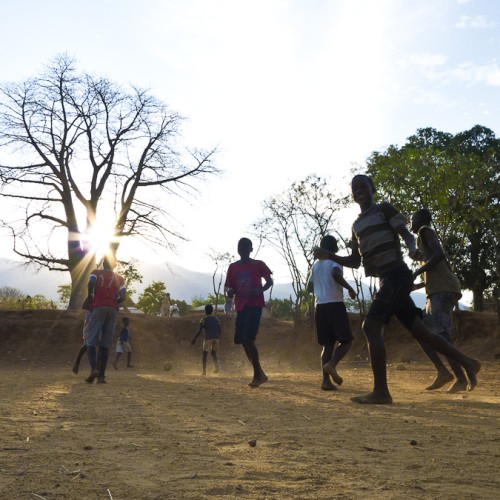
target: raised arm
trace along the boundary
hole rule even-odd
[[[314,247],[314,257],[320,259],[328,259],[341,265],[345,267],[354,268],[359,268],[361,264],[361,257],[359,249],[357,240],[353,232],[351,243],[351,251],[350,255],[346,256],[340,256],[334,253],[319,247]]]
[[[410,258],[414,260],[418,260],[420,255],[419,251],[417,249],[415,239],[404,223],[395,227],[394,230],[401,236],[405,243],[408,249]]]

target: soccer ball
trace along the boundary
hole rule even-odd
[[[171,371],[173,366],[171,362],[169,361],[165,361],[163,365],[163,369],[166,371]]]

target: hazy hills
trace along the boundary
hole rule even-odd
[[[137,292],[132,298],[136,300],[143,289],[154,281],[161,281],[165,283],[168,291],[174,299],[184,300],[189,304],[194,297],[206,297],[209,293],[213,293],[212,274],[192,271],[172,263],[158,264],[142,263],[137,266],[143,277],[143,283],[136,285]],[[36,273],[32,268],[27,269],[17,262],[0,257],[0,287],[9,286],[20,290],[29,295],[41,294],[56,302],[59,300],[57,289],[59,285],[70,283],[69,273],[53,272],[43,269]],[[276,283],[272,290],[272,297],[280,299],[288,298],[294,295],[291,283]],[[412,295],[417,306],[422,307],[425,302],[425,295],[420,292],[414,292]],[[266,298],[270,297],[267,292]]]
[[[165,283],[168,291],[174,299],[179,299],[190,303],[193,298],[197,296],[207,297],[208,293],[213,293],[212,273],[203,273],[189,270],[175,264],[158,264],[142,263],[138,265],[139,271],[143,278],[142,284],[136,284],[137,293],[132,297],[136,300],[143,289],[154,281],[161,281]],[[70,283],[69,273],[53,272],[43,269],[37,272],[30,268],[27,269],[17,262],[0,257],[0,287],[7,286],[15,288],[29,295],[41,294],[54,301],[60,300],[57,293],[58,286]],[[272,294],[273,298],[287,298],[294,293],[290,284],[275,284]]]

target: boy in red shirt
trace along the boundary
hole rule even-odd
[[[225,285],[225,292],[233,291],[235,295],[234,303],[236,312],[235,332],[234,343],[243,345],[246,354],[254,369],[254,376],[249,386],[255,388],[268,381],[268,377],[264,372],[260,364],[258,351],[255,342],[259,327],[262,313],[262,309],[265,305],[263,292],[269,289],[273,283],[271,276],[272,272],[263,261],[251,259],[250,254],[253,250],[251,239],[241,238],[238,243],[238,253],[241,259],[229,265]],[[262,278],[266,282],[262,286]]]
[[[119,310],[119,304],[124,302],[126,297],[126,291],[123,277],[113,272],[114,265],[110,257],[105,257],[102,270],[96,269],[91,273],[88,284],[88,296],[86,300],[92,300],[92,311],[89,321],[87,344],[87,349],[91,370],[90,375],[84,380],[92,384],[97,377],[99,383],[105,383],[105,371]],[[99,343],[99,364],[97,360],[96,347]]]

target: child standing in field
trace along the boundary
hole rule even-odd
[[[331,381],[330,376],[336,384],[341,385],[343,381],[342,377],[338,374],[336,368],[341,359],[346,355],[351,346],[353,337],[351,331],[349,320],[343,298],[343,288],[347,289],[352,300],[356,297],[356,292],[346,281],[343,276],[342,266],[328,259],[317,259],[312,266],[307,288],[309,292],[314,292],[316,297],[315,310],[315,319],[317,338],[318,342],[323,348],[321,356],[323,379],[321,385],[322,390],[336,390],[337,388]],[[336,253],[338,249],[337,241],[332,235],[327,235],[320,241],[320,249],[324,249],[329,252]]]
[[[115,359],[113,363],[114,368],[117,369],[117,363],[122,353],[127,353],[127,367],[132,369],[131,360],[132,350],[130,344],[130,338],[129,329],[128,329],[130,321],[128,317],[124,317],[122,320],[123,326],[120,333],[116,346],[116,352]]]
[[[219,345],[219,339],[221,332],[220,322],[217,317],[212,315],[213,311],[213,305],[205,305],[205,312],[206,316],[200,320],[199,328],[190,344],[194,345],[197,338],[200,334],[202,330],[205,330],[205,335],[203,344],[202,365],[202,375],[206,375],[206,368],[208,353],[210,350],[214,363],[214,373],[219,373],[219,363],[217,357],[217,353]]]
[[[411,226],[413,232],[418,235],[417,242],[421,267],[413,273],[413,278],[423,275],[423,284],[414,286],[414,290],[425,286],[426,296],[426,301],[424,322],[432,332],[441,336],[451,343],[453,309],[462,295],[460,281],[451,269],[442,246],[435,232],[430,226],[432,217],[428,209],[420,209],[412,215]],[[453,376],[444,365],[441,359],[434,349],[424,342],[418,342],[437,370],[437,376],[433,383],[425,389],[434,390],[442,387],[453,380]],[[467,378],[459,363],[450,357],[446,358],[455,375],[456,379],[447,392],[454,393],[467,390]]]
[[[253,379],[248,385],[253,388],[258,387],[268,381],[268,377],[263,370],[260,363],[258,350],[255,344],[262,314],[262,309],[265,305],[264,292],[272,286],[273,282],[271,276],[272,272],[263,261],[251,259],[250,254],[253,250],[252,241],[247,238],[241,238],[238,243],[238,252],[240,260],[230,264],[227,272],[225,284],[225,292],[234,291],[236,315],[234,343],[242,345],[247,356],[252,365],[254,372]],[[265,284],[261,285],[264,278]]]
[[[476,376],[481,366],[480,362],[464,355],[454,346],[441,336],[431,333],[417,314],[417,310],[410,296],[413,286],[413,275],[403,259],[399,236],[406,242],[411,259],[418,259],[418,253],[414,237],[406,227],[406,219],[388,202],[375,203],[374,198],[375,189],[371,178],[365,175],[355,175],[351,182],[353,199],[360,206],[361,212],[352,227],[351,254],[347,256],[341,256],[319,249],[319,255],[345,266],[358,268],[362,260],[366,276],[374,276],[379,278],[379,288],[374,297],[362,327],[367,339],[374,380],[374,387],[372,392],[366,395],[352,398],[354,402],[365,404],[389,404],[393,402],[387,385],[386,354],[382,332],[384,326],[394,314],[417,340],[422,340],[437,351],[459,362],[464,369],[469,380],[468,390],[473,390],[477,384]]]

